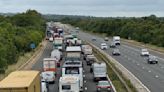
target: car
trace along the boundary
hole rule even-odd
[[[121,55],[119,49],[114,49],[112,53],[112,55]]]
[[[108,41],[109,39],[110,38],[106,37],[105,36],[104,41]]]
[[[51,42],[53,42],[53,37],[50,37],[49,40]]]
[[[115,48],[116,46],[114,42],[111,42],[110,47],[111,48]]]
[[[44,81],[42,81],[41,84],[41,92],[48,92],[48,83]]]
[[[55,83],[55,73],[52,71],[45,71],[41,73],[41,81],[44,81],[50,83]]]
[[[153,56],[151,54],[148,58],[148,64],[158,64],[158,60],[156,56]]]
[[[102,50],[107,49],[108,49],[108,47],[106,43],[101,43],[101,48]]]
[[[94,37],[93,36],[92,41],[96,41],[96,38]]]
[[[149,56],[149,51],[146,49],[141,49],[141,56]]]
[[[102,92],[106,91],[107,92],[111,92],[112,87],[109,82],[110,81],[105,80],[103,81],[98,81],[97,86],[96,84],[97,92]]]

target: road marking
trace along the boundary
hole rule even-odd
[[[151,70],[147,71],[150,72],[151,72]]]
[[[137,65],[139,66],[141,64],[138,63]]]
[[[161,66],[162,70],[164,67]]]
[[[85,77],[85,75],[82,76]]]
[[[143,66],[142,69],[145,69]]]
[[[86,81],[85,79],[84,83],[88,82]]]

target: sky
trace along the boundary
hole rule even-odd
[[[164,0],[0,0],[0,12],[3,13],[19,13],[24,12],[29,9],[34,9],[43,14],[53,14],[72,15],[83,15],[88,16],[107,17],[135,17],[148,16],[152,14],[154,14],[159,17],[164,17]]]

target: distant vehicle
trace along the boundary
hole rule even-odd
[[[41,82],[41,92],[48,92],[48,86],[47,82]]]
[[[158,64],[158,60],[156,56],[153,56],[151,54],[148,58],[148,64]]]
[[[60,68],[60,60],[62,60],[62,51],[61,53],[58,49],[54,49],[51,53],[51,54],[50,58],[54,58],[57,59],[56,63],[58,68],[59,66]]]
[[[41,85],[40,80],[39,71],[29,70],[22,71],[22,70],[20,71],[15,71],[11,73],[1,81],[0,82],[0,92],[41,92]],[[34,89],[35,87],[35,91]]]
[[[115,44],[116,45],[120,45],[120,36],[113,36],[113,41]]]
[[[59,82],[59,92],[80,92],[80,85],[79,80],[80,82],[79,77],[71,75],[65,75],[67,76],[60,77]]]
[[[96,81],[102,80],[106,79],[107,75],[106,76],[107,72],[106,67],[107,69],[106,63],[102,62],[96,62],[94,63],[93,63],[91,67],[91,71],[93,71],[93,80]]]
[[[120,49],[114,49],[112,53],[112,55],[121,55],[120,51],[118,50]]]
[[[141,56],[149,56],[149,51],[146,49],[141,49]]]
[[[87,65],[91,65],[95,62],[95,58],[97,58],[93,55],[87,55],[86,57],[86,61]]]
[[[92,41],[96,41],[96,38],[94,37],[92,37]]]
[[[51,42],[53,42],[53,37],[50,37],[49,40]]]
[[[108,49],[108,47],[106,43],[101,43],[101,49],[103,50]]]
[[[114,42],[111,42],[110,47],[111,48],[115,48],[116,46]]]
[[[104,41],[108,41],[109,39],[110,38],[106,37],[105,36]]]
[[[109,82],[107,81],[98,81],[96,88],[97,86],[97,92],[111,92],[112,87],[111,86]]]
[[[52,71],[44,71],[46,72],[42,72],[41,75],[42,79],[41,77],[41,81],[44,81],[50,83],[55,83],[55,73]]]
[[[58,37],[54,38],[53,44],[53,48],[56,49],[58,49],[62,51],[63,49],[63,38],[61,37]]]

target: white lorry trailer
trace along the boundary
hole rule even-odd
[[[120,36],[113,36],[113,41],[115,45],[120,45]]]
[[[93,80],[96,81],[102,80],[106,79],[107,75],[107,71],[106,68],[107,70],[106,63],[102,62],[97,62],[93,63],[91,67],[93,68],[91,68],[93,72]]]
[[[58,49],[54,49],[51,53],[51,54],[50,58],[54,58],[58,61],[56,61],[57,67],[60,67],[60,61],[62,58],[62,51],[61,53]]]
[[[53,45],[54,49],[64,50],[63,49],[63,38],[61,37],[56,37],[55,39],[54,37]]]
[[[67,76],[60,77],[59,82],[59,92],[80,92],[80,87],[79,84],[80,86],[79,81],[79,77],[71,75],[67,75]]]
[[[82,45],[82,52],[84,55],[84,60],[86,60],[87,55],[91,55],[92,53],[92,47],[89,45]]]

